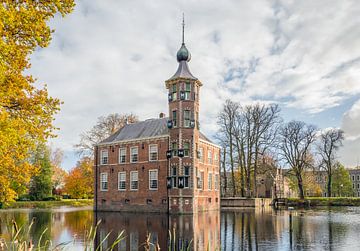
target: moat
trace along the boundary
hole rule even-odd
[[[66,250],[81,250],[84,245],[84,235],[94,222],[101,220],[98,230],[97,245],[111,231],[109,238],[102,243],[103,247],[110,245],[118,233],[123,230],[126,237],[120,242],[115,250],[144,250],[138,248],[145,242],[146,236],[150,232],[150,242],[159,243],[161,250],[175,250],[174,244],[179,247],[190,245],[192,250],[314,250],[360,250],[360,207],[336,207],[329,209],[325,208],[321,209],[308,210],[276,211],[272,209],[261,210],[249,209],[244,209],[233,211],[209,212],[192,215],[170,216],[162,214],[149,214],[95,213],[89,208],[66,208],[47,210],[31,210],[27,209],[11,210],[0,210],[0,239],[8,239],[12,219],[15,219],[18,224],[27,226],[33,217],[36,221],[29,233],[33,240],[38,240],[44,229],[48,229],[42,238],[52,240],[53,244],[66,243]],[[174,232],[176,237],[175,241],[172,245],[172,249],[168,249],[170,238],[169,229],[173,240]]]

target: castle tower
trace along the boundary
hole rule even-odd
[[[199,94],[202,83],[190,72],[188,64],[191,58],[190,53],[185,45],[184,38],[184,20],[183,22],[182,44],[177,53],[178,68],[175,74],[165,82],[168,90],[169,114],[168,129],[169,127],[169,150],[167,155],[169,159],[168,179],[167,182],[168,186],[169,208],[169,213],[192,213],[199,210],[196,195],[196,189],[203,189],[203,185],[198,184],[201,182],[204,183],[204,176],[201,181],[200,172],[202,168],[199,165],[199,143],[200,139],[199,122]]]

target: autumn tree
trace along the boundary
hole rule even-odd
[[[304,199],[304,178],[303,176],[305,171],[310,168],[313,161],[313,157],[311,152],[311,148],[313,144],[316,139],[316,127],[312,125],[308,125],[301,121],[291,121],[282,126],[279,132],[279,144],[280,154],[285,162],[289,165],[291,169],[291,173],[295,176],[297,182],[298,190],[299,195],[300,199]]]
[[[32,159],[32,165],[36,167],[38,171],[31,179],[29,193],[30,197],[35,200],[41,200],[52,195],[52,167],[50,159],[50,149],[44,144],[39,144],[33,154]]]
[[[93,157],[94,150],[94,146],[114,133],[128,123],[133,123],[138,121],[138,117],[133,114],[123,114],[113,113],[115,114],[110,114],[105,117],[103,116],[99,117],[97,122],[90,130],[85,132],[80,135],[80,143],[75,145],[75,147],[78,151],[81,156]]]
[[[327,196],[330,197],[332,196],[332,186],[333,174],[337,165],[336,158],[336,153],[342,145],[342,141],[344,140],[344,130],[332,128],[322,131],[319,137],[318,148],[318,152],[321,157],[321,161],[320,168],[326,171],[327,175]]]
[[[38,47],[43,48],[49,46],[52,31],[48,25],[50,19],[58,13],[64,16],[72,11],[74,7],[74,0],[50,0],[46,1],[4,0],[0,5],[0,126],[0,202],[7,202],[13,200],[18,193],[26,186],[34,172],[34,167],[27,160],[37,144],[45,141],[54,134],[54,128],[52,124],[54,114],[58,112],[60,101],[49,96],[46,86],[39,89],[34,86],[35,78],[24,72],[30,68],[30,54]]]
[[[93,169],[93,160],[89,157],[83,157],[72,170],[68,174],[65,179],[65,185],[64,189],[66,193],[67,193],[73,198],[86,198],[93,197],[93,188],[94,184]]]

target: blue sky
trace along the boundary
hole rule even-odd
[[[79,0],[74,12],[65,18],[57,17],[50,24],[55,31],[51,45],[47,48],[37,50],[31,57],[32,67],[31,72],[38,80],[38,85],[47,84],[50,94],[64,102],[54,124],[60,128],[57,138],[52,140],[53,146],[62,148],[65,152],[64,168],[69,169],[76,164],[77,158],[73,145],[79,141],[79,134],[91,128],[99,117],[113,112],[124,113],[133,112],[143,119],[157,117],[160,112],[167,112],[167,97],[164,81],[176,71],[177,65],[175,56],[181,42],[181,18],[184,11],[186,16],[186,44],[193,56],[189,64],[192,73],[202,81],[200,118],[203,131],[210,137],[217,131],[216,116],[227,97],[246,105],[253,102],[279,103],[285,120],[299,119],[323,128],[339,127],[345,130],[346,139],[339,155],[342,162],[349,167],[356,165],[360,157],[360,14],[360,6],[356,0],[280,1],[236,1],[160,1]]]

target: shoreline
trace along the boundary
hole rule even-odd
[[[80,207],[93,206],[93,199],[65,199],[67,200],[53,201],[20,201],[10,202],[9,204],[1,206],[0,210],[13,209],[55,209],[63,207]]]

